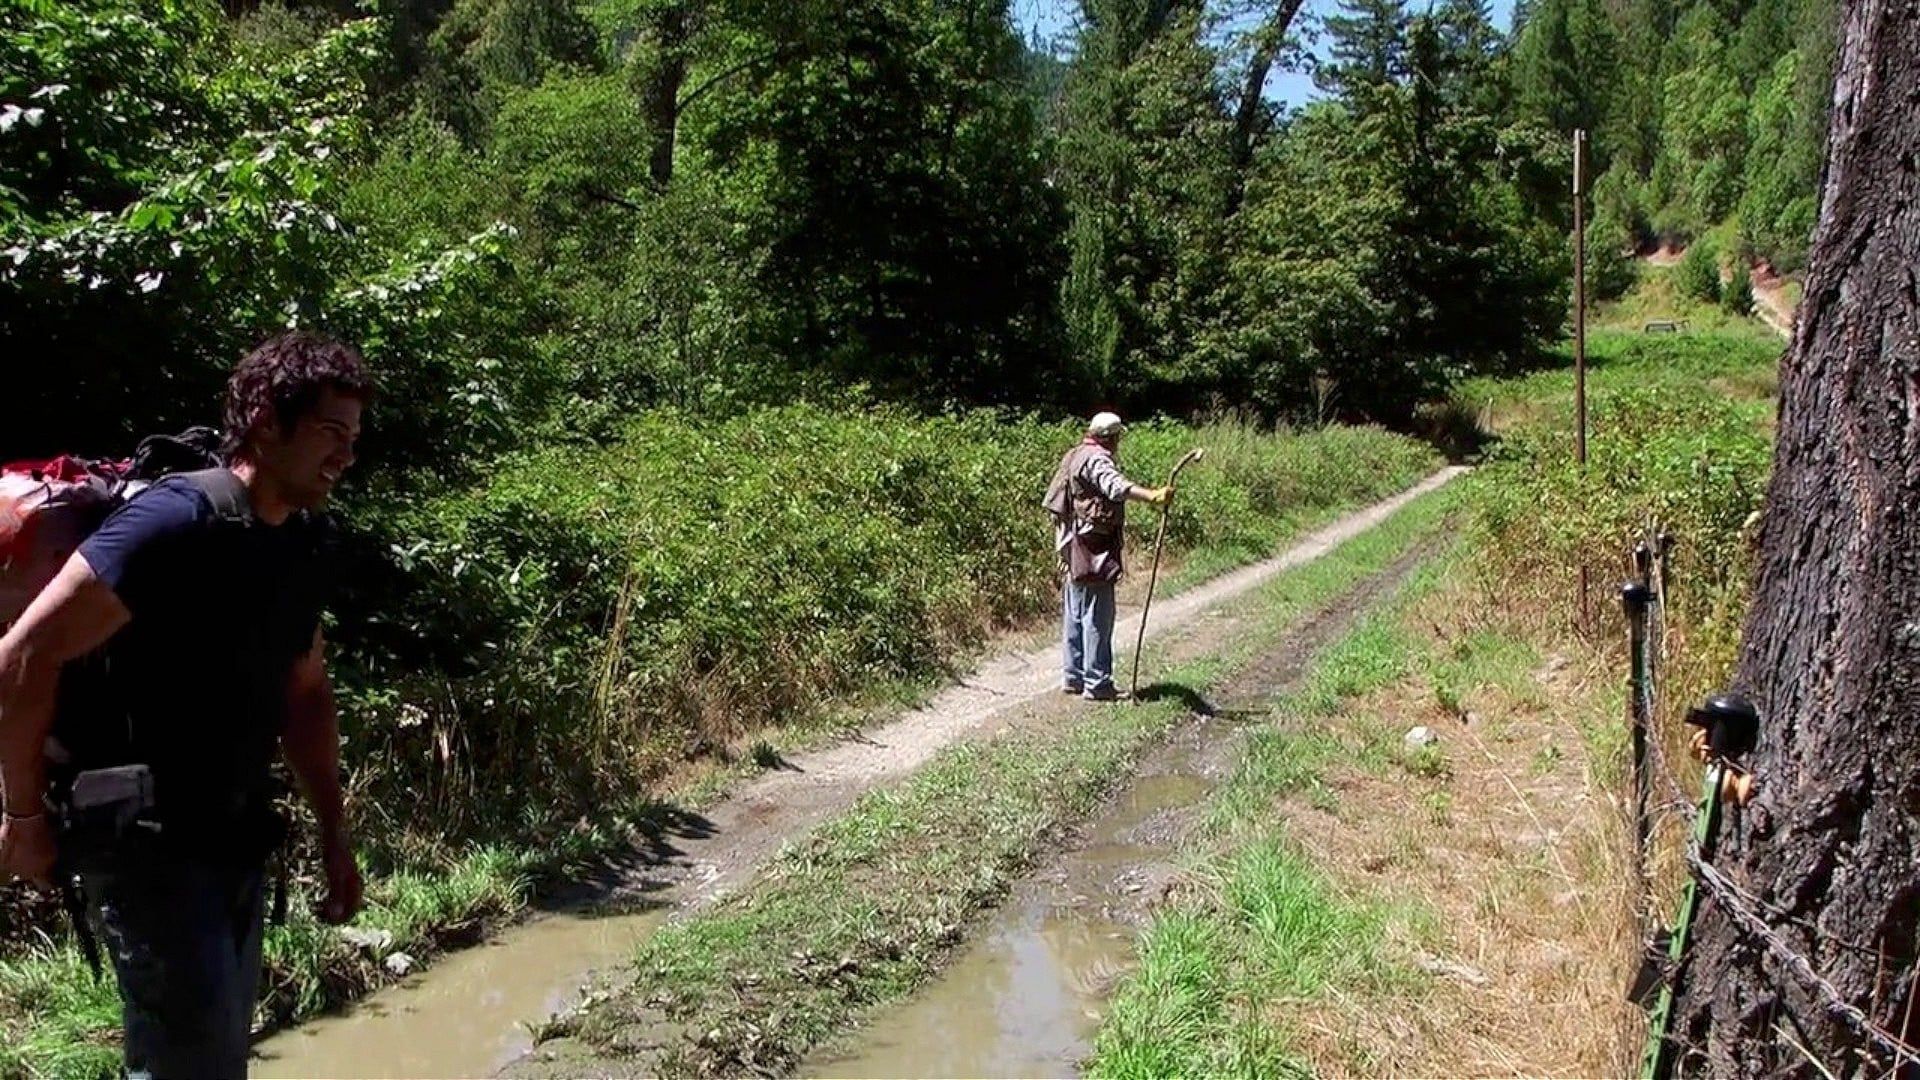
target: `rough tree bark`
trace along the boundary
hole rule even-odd
[[[1920,896],[1920,492],[1920,0],[1846,0],[1821,207],[1799,324],[1781,370],[1781,407],[1774,471],[1760,528],[1760,559],[1738,677],[1762,716],[1755,801],[1725,826],[1716,865],[1760,901],[1765,921],[1848,1001],[1887,1033],[1920,1043],[1920,1017],[1913,1017]],[[1682,977],[1674,1034],[1688,1046],[1681,1070],[1719,1076],[1818,1074],[1881,1076],[1902,1064],[1883,1043],[1840,1017],[1816,988],[1712,900],[1702,911],[1696,948]]]

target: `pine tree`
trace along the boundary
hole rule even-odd
[[[1409,17],[1404,0],[1340,0],[1340,14],[1325,16],[1322,27],[1328,37],[1330,60],[1316,70],[1314,77],[1318,87],[1355,105],[1363,102],[1369,92],[1398,81],[1406,75]]]
[[[1195,335],[1214,309],[1222,283],[1224,231],[1233,189],[1232,124],[1215,79],[1219,55],[1207,44],[1199,5],[1116,0],[1088,0],[1086,31],[1063,99],[1058,174],[1074,221],[1068,237],[1070,261],[1062,297],[1069,339],[1084,387],[1124,406],[1136,401],[1161,409],[1180,409],[1198,370],[1192,359]]]
[[[1652,179],[1657,229],[1668,235],[1694,236],[1728,217],[1738,202],[1746,153],[1748,101],[1727,56],[1728,27],[1710,0],[1701,0],[1680,19],[1667,58],[1668,74],[1664,82],[1662,140]]]
[[[1743,263],[1735,265],[1730,279],[1722,288],[1720,301],[1723,309],[1730,314],[1741,317],[1750,316],[1754,309],[1754,296],[1750,272],[1747,266]]]
[[[1597,174],[1608,167],[1616,143],[1631,144],[1625,132],[1617,139],[1609,121],[1616,111],[1612,97],[1619,82],[1619,44],[1613,24],[1600,0],[1539,0],[1513,48],[1513,79],[1516,110],[1520,118],[1567,137],[1577,128],[1591,133],[1591,162]]]

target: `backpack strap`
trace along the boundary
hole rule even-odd
[[[176,435],[152,435],[142,438],[135,451],[126,475],[129,479],[151,483],[165,476],[212,468],[222,464],[222,435],[215,429],[196,425]]]
[[[99,944],[86,911],[86,904],[75,875],[56,864],[62,906],[70,922],[72,931],[96,985],[103,979],[103,967]]]
[[[254,519],[251,501],[245,484],[229,469],[224,466],[178,474],[209,500],[219,520],[250,524]]]

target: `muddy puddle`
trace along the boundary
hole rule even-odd
[[[738,888],[787,839],[841,813],[862,794],[911,774],[947,744],[987,732],[1012,710],[1054,697],[1055,657],[1051,647],[994,659],[920,708],[866,736],[814,752],[747,785],[711,813],[673,824],[613,887],[644,883],[657,909],[640,915],[554,915],[508,930],[490,943],[440,958],[433,967],[348,1009],[275,1035],[257,1046],[252,1073],[260,1077],[472,1077],[510,1072],[533,1043],[530,1028],[572,1005],[596,971],[614,971],[665,918]],[[847,1052],[808,1063],[817,1076],[1055,1076],[1071,1074],[1087,1053],[1111,987],[1131,964],[1134,936],[1174,873],[1190,818],[1237,753],[1241,725],[1256,716],[1225,716],[1192,722],[1152,755],[1131,783],[1069,843],[1022,884],[939,980],[902,1005],[873,1016]],[[1450,469],[1397,496],[1308,536],[1281,555],[1171,599],[1154,638],[1291,566],[1310,561],[1458,474]],[[1262,687],[1282,684],[1305,657],[1418,559],[1417,551],[1306,623],[1249,676]]]
[[[1240,726],[1225,719],[1206,719],[1186,728],[1077,835],[1076,842],[1021,885],[936,980],[902,1003],[870,1018],[854,1041],[809,1063],[801,1075],[812,1077],[1058,1077],[1075,1075],[1103,1016],[1109,991],[1132,964],[1134,937],[1178,869],[1182,840],[1199,806],[1218,781]]]
[[[491,942],[446,956],[428,972],[380,991],[339,1015],[323,1017],[263,1040],[255,1049],[252,1075],[263,1078],[454,1078],[494,1075],[533,1044],[527,1024],[542,1021],[574,1002],[592,970],[623,960],[664,919],[663,910],[634,914],[554,914],[514,927]]]

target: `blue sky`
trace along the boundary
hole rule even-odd
[[[1012,13],[1015,24],[1025,34],[1036,30],[1044,37],[1051,38],[1071,33],[1079,18],[1080,0],[1012,0]],[[1266,90],[1268,97],[1290,106],[1296,106],[1321,96],[1306,73],[1290,71],[1276,73],[1269,78]],[[1338,9],[1338,0],[1308,0],[1296,22],[1296,26]],[[1504,29],[1510,24],[1513,0],[1491,0],[1494,23]],[[1414,0],[1413,7],[1419,7],[1418,0]]]

